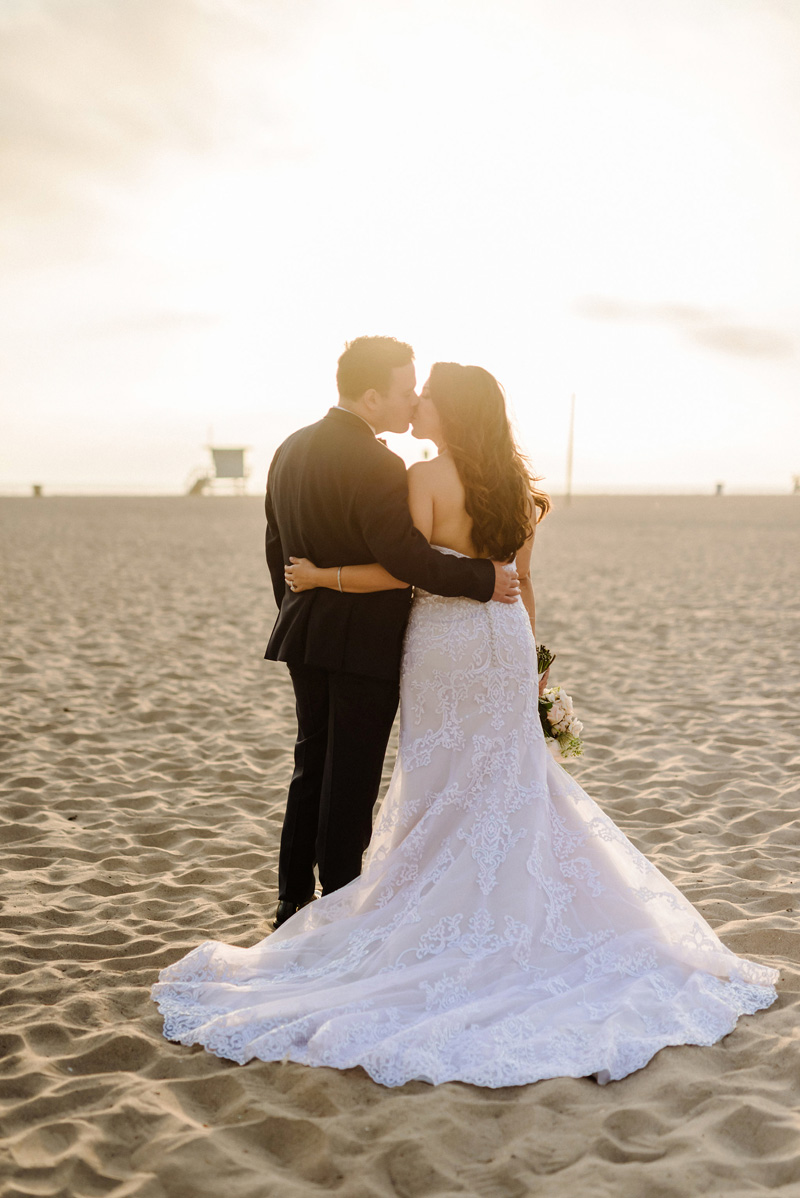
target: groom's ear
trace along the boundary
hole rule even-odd
[[[379,405],[381,397],[377,389],[371,388],[364,392],[361,401],[366,411],[370,414],[375,414]]]

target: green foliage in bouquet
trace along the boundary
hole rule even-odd
[[[538,672],[540,676],[549,668],[556,657],[544,644],[537,646],[537,664]]]
[[[543,732],[546,739],[554,739],[553,729],[547,718],[547,713],[552,707],[552,700],[547,700],[540,696],[538,703],[538,712]],[[556,656],[545,644],[537,644],[537,664],[538,674],[540,678],[552,664]]]
[[[580,736],[583,725],[576,717],[571,699],[560,686],[546,688],[538,701],[538,711],[541,725],[546,740],[557,742],[560,758],[577,757],[583,755],[583,746]],[[547,670],[555,659],[555,655],[543,644],[537,647],[537,664],[539,677]]]

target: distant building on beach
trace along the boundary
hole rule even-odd
[[[186,495],[202,495],[208,493],[246,494],[246,482],[250,472],[246,457],[249,447],[229,447],[207,446],[211,457],[211,467],[199,467],[194,470],[187,481]]]

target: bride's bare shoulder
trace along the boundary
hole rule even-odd
[[[408,468],[409,483],[427,489],[437,488],[448,485],[459,478],[453,459],[445,453],[436,457],[414,463]]]

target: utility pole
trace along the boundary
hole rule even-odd
[[[572,492],[573,458],[574,440],[575,393],[573,393],[571,398],[566,470],[566,500],[567,504],[571,504]]]

